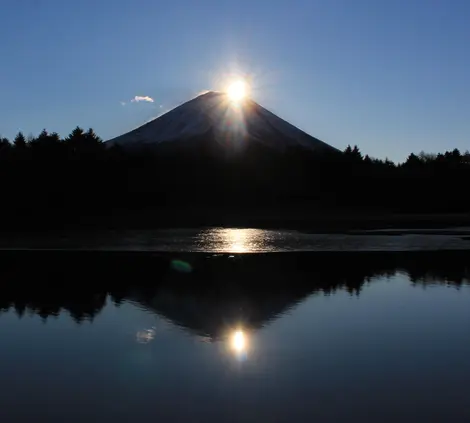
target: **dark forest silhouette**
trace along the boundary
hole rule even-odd
[[[124,151],[119,146],[107,147],[91,128],[87,131],[78,127],[64,140],[58,134],[43,131],[36,137],[18,134],[12,142],[4,138],[0,140],[0,175],[2,183],[2,206],[3,223],[14,224],[60,222],[77,223],[77,219],[101,218],[146,210],[156,211],[152,215],[154,224],[163,208],[180,208],[182,221],[189,215],[187,206],[223,209],[267,207],[280,208],[287,206],[304,210],[372,211],[398,213],[450,213],[470,211],[470,196],[465,192],[470,184],[470,152],[462,153],[457,149],[438,154],[410,154],[405,163],[397,164],[389,160],[374,159],[362,154],[357,146],[347,148],[342,152],[313,153],[296,147],[281,153],[257,143],[246,143],[242,154],[228,154],[226,146],[215,145],[202,138],[199,142],[162,144],[159,148]]]
[[[312,294],[330,295],[344,289],[352,295],[360,295],[366,284],[371,283],[378,277],[390,277],[404,272],[414,286],[447,285],[457,288],[470,284],[470,256],[468,252],[362,253],[339,253],[247,255],[235,260],[226,255],[215,256],[208,260],[205,254],[173,255],[149,255],[122,253],[6,252],[1,255],[0,277],[2,281],[0,292],[0,313],[14,308],[19,317],[29,313],[37,314],[44,319],[67,312],[77,323],[93,319],[110,300],[117,306],[127,300],[140,304],[148,310],[163,316],[195,333],[209,332],[213,337],[223,327],[222,322],[243,320],[253,329],[267,324],[273,319]],[[170,264],[175,257],[192,263],[192,273],[179,273]]]

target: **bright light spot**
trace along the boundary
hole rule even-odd
[[[241,230],[235,229],[236,230],[228,229],[225,234],[229,252],[240,253],[245,253],[250,251],[249,244],[249,239],[247,239],[247,234],[246,230],[240,229]]]
[[[227,93],[230,100],[234,102],[238,102],[242,100],[247,97],[248,93],[248,87],[245,81],[241,80],[237,80],[230,83],[230,84],[227,89]]]
[[[216,228],[203,231],[197,236],[198,248],[205,249],[209,249],[215,252],[222,253],[241,253],[264,252],[274,251],[273,245],[273,241],[276,234],[273,232],[264,230],[247,228],[245,229],[233,229]]]
[[[246,340],[245,335],[242,330],[238,330],[233,334],[232,339],[232,348],[237,352],[243,352],[246,348]]]

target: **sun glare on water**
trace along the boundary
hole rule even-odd
[[[246,98],[248,94],[248,87],[245,81],[241,80],[237,80],[230,83],[226,91],[228,96],[231,101],[235,102],[239,102]]]

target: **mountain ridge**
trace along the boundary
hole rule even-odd
[[[147,123],[131,131],[106,142],[108,146],[117,145],[128,149],[155,147],[162,143],[173,142],[182,142],[203,137],[210,133],[215,142],[223,145],[229,142],[239,144],[252,141],[263,144],[274,149],[283,151],[289,147],[298,147],[313,151],[337,151],[337,149],[301,130],[252,100],[248,98],[236,103],[231,101],[225,93],[213,91],[209,91],[194,98],[180,105]]]

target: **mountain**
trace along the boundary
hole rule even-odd
[[[252,100],[246,99],[238,103],[232,102],[225,93],[217,92],[207,92],[181,105],[136,129],[108,141],[107,146],[118,145],[126,149],[135,149],[157,147],[165,143],[167,148],[168,143],[182,142],[211,141],[223,146],[232,146],[239,147],[256,142],[280,151],[284,151],[291,146],[317,152],[322,151],[337,151],[335,148],[311,136],[275,115]]]

